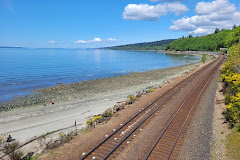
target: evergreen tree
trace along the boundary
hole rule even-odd
[[[237,27],[235,23],[232,29],[235,29]]]
[[[216,27],[214,34],[215,32],[215,34],[220,32],[221,31],[217,28]]]

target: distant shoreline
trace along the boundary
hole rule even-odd
[[[98,48],[96,49],[103,50],[110,50],[119,51],[117,50],[122,51],[145,51],[158,52],[162,52],[160,51],[165,52],[165,50],[129,50],[125,49],[127,50],[115,49],[113,49],[109,48],[111,49],[105,48]]]
[[[203,51],[174,51],[158,50],[120,50],[119,48],[119,51],[134,51],[145,52],[149,52],[147,51],[152,52],[160,53],[169,54],[181,54],[185,55],[183,54],[190,55],[188,54],[192,55],[196,55],[199,56],[199,54],[207,53],[208,54],[219,54],[219,52]],[[118,51],[118,49],[111,49],[103,48],[99,48],[97,49],[104,50],[111,50]]]
[[[205,51],[164,51],[165,54],[183,54],[190,55],[188,54],[193,55],[200,55],[204,53],[209,54],[219,54],[219,52],[215,52]]]
[[[22,47],[12,47],[4,46],[0,46],[0,48],[24,48]]]

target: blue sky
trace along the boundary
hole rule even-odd
[[[240,4],[239,0],[206,0],[202,1],[196,0],[90,0],[33,0],[0,0],[0,46],[20,46],[32,48],[46,48],[51,47],[70,48],[74,48],[78,47],[82,48],[110,46],[133,43],[153,41],[165,39],[178,38],[184,35],[205,35],[212,32],[217,28],[230,28],[235,24],[240,25]]]

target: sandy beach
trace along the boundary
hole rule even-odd
[[[18,107],[12,110],[5,112],[0,112],[0,135],[10,135],[21,143],[24,143],[34,138],[59,129],[66,128],[65,131],[67,132],[74,129],[79,129],[85,126],[88,119],[95,114],[101,113],[110,107],[113,107],[117,102],[126,100],[128,95],[132,94],[134,95],[138,92],[146,89],[158,87],[166,83],[171,79],[178,77],[195,68],[201,65],[201,61],[196,63],[188,64],[181,66],[176,67],[150,71],[139,73],[132,73],[127,75],[89,81],[86,81],[72,84],[55,86],[35,91],[37,94],[31,99],[27,99],[29,102],[37,105],[30,105],[26,107]],[[17,101],[19,106],[27,102],[25,101]],[[70,127],[74,125],[76,120],[77,127]],[[49,102],[53,100],[54,106]],[[208,61],[214,57],[209,57]],[[38,98],[37,102],[33,101]]]

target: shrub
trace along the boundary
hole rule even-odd
[[[15,141],[16,142],[9,143],[4,146],[4,151],[2,151],[6,154],[8,154],[10,159],[13,160],[20,160],[23,155],[24,154],[20,151],[16,151],[16,150],[19,146],[19,142]]]
[[[225,104],[227,105],[226,108],[227,108],[225,116],[226,120],[230,122],[232,127],[237,123],[240,121],[240,74],[235,72],[235,68],[237,63],[239,63],[239,54],[235,54],[232,52],[236,50],[231,49],[229,55],[230,53],[230,56],[225,65],[223,65],[221,72],[221,78],[220,78],[223,82],[226,88],[226,91],[227,93],[225,97]],[[234,49],[238,49],[238,47],[237,47]]]
[[[60,133],[59,136],[64,140],[71,140],[73,137],[73,131],[70,132],[66,134],[64,134]]]
[[[225,104],[227,105],[231,102],[231,98],[229,94],[228,94],[226,95],[225,96]]]
[[[153,91],[152,89],[149,89],[148,92],[149,93]]]
[[[237,131],[240,132],[240,122],[237,124],[236,125]]]
[[[0,146],[3,142],[3,138],[4,137],[0,136]]]
[[[112,116],[112,112],[109,110],[108,110],[107,114],[110,118]]]
[[[206,55],[206,53],[203,53],[202,55],[201,62],[205,63],[207,58]]]
[[[96,116],[95,114],[94,119],[94,121],[97,121],[101,116],[100,115]]]
[[[227,110],[226,114],[225,115],[226,120],[230,122],[232,126],[236,123],[239,122],[240,116],[240,92],[239,94],[240,89],[239,84],[240,82],[235,81],[235,78],[232,76],[227,76],[229,75],[225,76],[224,81],[230,89],[230,91],[233,96],[231,96],[228,94],[226,94],[225,98],[225,102]]]
[[[230,122],[233,127],[235,123],[238,122],[239,122],[239,109],[235,107],[233,107],[231,103],[227,106],[227,111],[225,115],[226,120]]]
[[[32,157],[28,160],[34,160],[40,157],[40,155],[38,155],[36,156]]]
[[[85,123],[88,125],[92,125],[93,124],[93,120],[92,119],[88,119],[90,120]]]
[[[128,96],[129,100],[132,100],[136,98],[136,96],[130,95]]]

